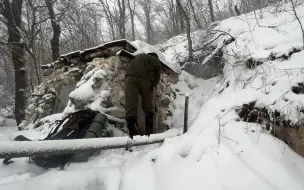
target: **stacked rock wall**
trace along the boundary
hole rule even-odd
[[[63,112],[63,116],[75,111],[82,109],[89,108],[100,111],[107,114],[111,123],[120,128],[125,128],[124,111],[124,84],[125,72],[127,65],[131,62],[130,58],[116,56],[112,56],[107,58],[97,58],[90,62],[79,65],[64,66],[60,68],[56,68],[47,78],[44,83],[37,87],[27,111],[27,123],[39,123],[34,127],[38,127],[42,124],[39,120],[48,115]],[[177,77],[169,75],[162,74],[161,80],[156,90],[156,94],[155,105],[158,107],[155,118],[155,132],[162,132],[168,128],[164,122],[170,114],[168,110],[169,105],[174,99],[174,92],[171,88],[171,85],[177,82]],[[139,103],[139,119],[140,131],[143,132],[143,112]],[[61,110],[64,104],[65,109]]]

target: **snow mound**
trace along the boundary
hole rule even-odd
[[[226,64],[224,71],[225,75],[220,90],[229,91],[242,88],[242,90],[246,91],[253,96],[251,100],[257,100],[256,106],[266,107],[273,112],[278,111],[287,116],[292,123],[296,123],[304,117],[304,114],[300,111],[304,104],[303,98],[301,94],[293,90],[302,84],[304,76],[303,71],[304,65],[302,61],[304,55],[301,30],[298,26],[298,22],[291,13],[291,4],[284,4],[283,7],[286,11],[281,12],[277,17],[270,13],[275,7],[269,7],[264,9],[265,14],[263,19],[256,20],[254,13],[232,18],[222,21],[216,29],[227,32],[236,38],[235,42],[229,45],[224,49],[225,53],[224,57],[229,64]],[[296,10],[303,23],[304,20],[304,5],[299,5]],[[223,87],[229,83],[229,88]]]

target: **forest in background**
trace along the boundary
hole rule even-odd
[[[225,0],[113,0],[0,0],[0,109],[9,106],[14,106],[17,123],[20,124],[24,117],[28,99],[35,86],[39,85],[44,79],[40,65],[51,63],[57,59],[59,55],[96,46],[110,41],[124,38],[130,40],[141,40],[153,45],[161,43],[174,36],[187,33],[189,45],[189,52],[191,56],[192,44],[190,32],[200,29],[206,29],[211,23],[255,10],[260,10],[264,7],[273,4],[280,3],[279,1],[255,0],[243,0],[239,1]],[[262,11],[257,11],[257,17],[264,17]]]

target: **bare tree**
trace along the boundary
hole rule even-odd
[[[125,37],[126,39],[126,25],[125,27],[126,19],[126,9],[125,0],[117,0],[117,3],[119,11],[118,20],[117,18],[118,22],[118,28],[120,33],[120,37],[124,39]]]
[[[211,21],[214,22],[215,20],[213,7],[213,3],[212,0],[208,0],[209,12],[210,10]]]
[[[13,82],[11,74],[9,70],[9,65],[5,55],[3,52],[3,50],[0,50],[1,56],[2,54],[2,58],[4,65],[4,70],[6,74],[7,81],[10,88],[10,91],[13,93],[15,91],[13,86]]]
[[[140,2],[139,0],[139,5],[140,5],[144,13],[144,20],[138,12],[137,16],[142,23],[145,27],[146,33],[147,42],[150,43],[154,43],[152,42],[153,36],[152,19],[152,0],[141,0]]]
[[[127,4],[128,2],[128,7],[130,15],[131,22],[132,34],[132,39],[134,42],[135,38],[135,26],[134,22],[135,10],[135,0],[133,0],[132,5],[131,4],[130,0],[126,0],[128,1]]]
[[[302,35],[303,47],[304,49],[304,31],[303,26],[300,19],[299,18],[297,12],[295,8],[295,2],[294,4],[293,0],[290,0],[290,1],[292,5],[292,10],[294,14],[295,17],[299,23],[299,24],[301,28]]]
[[[192,62],[193,60],[192,46],[191,31],[190,19],[187,13],[183,7],[180,1],[181,0],[176,0],[177,4],[177,5],[180,9],[184,18],[185,18],[186,23],[187,27],[187,37],[188,41],[189,55],[189,62]]]
[[[44,22],[46,21],[46,19],[40,20],[41,19],[37,19],[37,12],[39,8],[45,8],[42,6],[35,6],[32,0],[29,0],[25,2],[28,7],[26,13],[27,11],[27,20],[28,24],[27,33],[27,39],[28,43],[26,45],[26,50],[31,57],[32,59],[29,63],[28,65],[33,67],[35,72],[34,76],[36,76],[37,82],[37,84],[40,84],[41,82],[37,57],[36,52],[36,40],[39,33],[41,29],[40,29],[39,25]],[[32,78],[31,76],[30,79]]]
[[[193,5],[192,0],[189,0],[190,7],[192,11],[193,15],[193,17],[198,27],[198,28],[202,28],[202,27],[201,23],[197,17],[195,10]]]
[[[116,39],[115,32],[115,28],[117,32],[118,31],[120,38],[125,38],[126,36],[126,5],[125,0],[116,0],[112,2],[107,0],[99,0],[104,9],[108,23],[110,27],[111,32],[112,40],[115,40]]]
[[[22,10],[23,0],[3,0],[0,4],[0,13],[6,18],[7,22],[6,22],[8,34],[9,36],[8,41],[8,45],[11,51],[12,59],[14,67],[15,75],[15,112],[17,124],[19,125],[25,117],[25,111],[27,103],[28,91],[28,79],[25,62],[25,45],[21,35],[22,30],[21,23]]]
[[[114,20],[115,20],[112,12],[110,8],[110,3],[109,5],[108,0],[99,0],[102,5],[104,9],[105,14],[107,19],[108,24],[110,28],[110,31],[111,39],[114,40],[116,39],[115,32],[115,24]]]
[[[54,9],[52,0],[45,0],[46,5],[48,9],[48,11],[52,26],[53,30],[53,36],[50,42],[51,44],[52,49],[53,61],[56,61],[60,54],[59,55],[60,45],[60,39],[61,29],[60,25],[57,21]]]

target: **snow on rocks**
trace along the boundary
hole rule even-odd
[[[223,73],[223,63],[221,47],[216,48],[218,47],[217,41],[218,35],[210,33],[214,26],[213,26],[208,30],[199,30],[192,33],[191,35],[193,43],[193,55],[194,61],[190,63],[189,60],[188,44],[186,35],[180,35],[172,38],[162,44],[158,45],[158,47],[165,56],[169,62],[179,63],[182,69],[188,72],[197,77],[205,79],[209,79],[217,76]],[[221,44],[224,45],[225,43]]]

